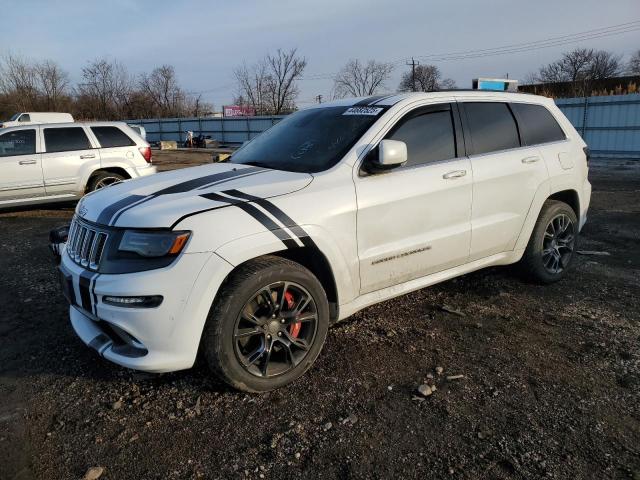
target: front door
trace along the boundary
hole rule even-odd
[[[362,294],[388,287],[463,264],[467,261],[471,238],[472,171],[470,163],[456,141],[456,127],[458,123],[457,112],[449,103],[415,109],[405,115],[384,138],[403,141],[407,144],[408,158],[406,165],[384,172],[355,177],[358,209],[357,216],[357,234]],[[371,154],[378,154],[375,148]]]
[[[37,151],[37,146],[38,133],[36,128],[14,130],[0,134],[0,204],[14,200],[40,197],[44,195],[43,176],[41,162],[41,156]]]

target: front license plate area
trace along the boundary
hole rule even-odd
[[[63,272],[60,272],[60,281],[62,292],[65,298],[69,304],[73,305],[75,304],[73,290],[72,277],[64,274]]]

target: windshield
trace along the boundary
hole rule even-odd
[[[309,109],[294,113],[257,137],[232,155],[231,163],[250,164],[280,170],[311,173],[327,170],[337,163],[366,131],[382,114],[385,108],[353,107],[341,106]]]
[[[22,113],[17,113],[13,115],[9,120],[9,121],[13,121],[17,120],[17,119],[21,114]]]

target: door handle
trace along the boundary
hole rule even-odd
[[[22,160],[18,162],[20,166],[21,165],[32,165],[37,163],[36,160]]]
[[[450,179],[462,177],[466,175],[466,170],[455,170],[457,171],[453,171],[445,173],[442,177],[444,179]]]
[[[95,154],[85,154],[80,156],[80,159],[90,159],[95,158]]]
[[[541,159],[537,156],[529,156],[531,157],[526,157],[521,160],[522,163],[525,164],[530,164],[538,162]]]

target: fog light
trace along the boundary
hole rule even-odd
[[[163,297],[159,295],[153,296],[103,296],[102,301],[106,304],[122,307],[139,308],[152,308],[157,307],[163,302]]]

